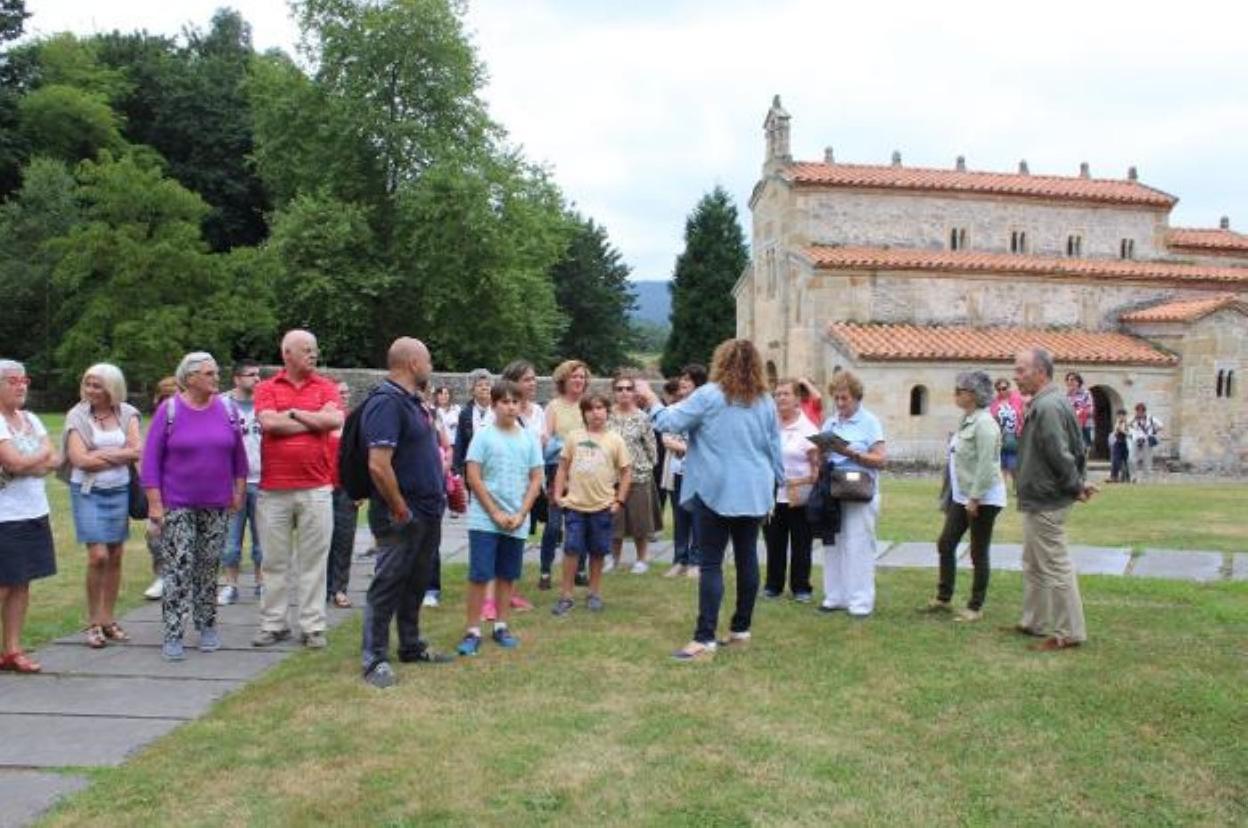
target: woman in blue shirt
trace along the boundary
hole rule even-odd
[[[675,406],[663,410],[648,385],[640,385],[643,402],[651,412],[656,428],[662,432],[683,432],[689,435],[683,470],[681,503],[695,512],[701,553],[699,613],[693,641],[673,655],[682,662],[711,656],[717,647],[716,630],[723,591],[722,561],[728,542],[732,540],[737,577],[736,609],[731,621],[728,644],[748,642],[759,581],[757,546],[759,525],[772,508],[776,486],[784,483],[779,424],[774,402],[766,392],[761,356],[751,342],[739,338],[722,342],[714,352],[709,382]]]
[[[853,617],[866,617],[873,611],[875,595],[874,570],[875,566],[876,526],[880,502],[878,472],[886,463],[884,436],[879,420],[861,404],[864,390],[860,380],[853,372],[845,370],[834,375],[828,388],[835,409],[823,426],[822,432],[838,435],[847,445],[824,458],[821,465],[823,470],[864,471],[875,480],[875,494],[871,501],[860,502],[844,501],[840,503],[841,527],[833,543],[824,545],[824,599],[819,610],[826,612],[845,610]]]

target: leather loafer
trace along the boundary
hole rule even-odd
[[[1068,639],[1064,639],[1056,636],[1052,636],[1045,639],[1044,641],[1031,645],[1030,649],[1037,652],[1052,652],[1079,647],[1081,642]]]

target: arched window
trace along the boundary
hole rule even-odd
[[[1216,397],[1220,398],[1224,397],[1224,377],[1225,371],[1220,370],[1217,372],[1216,387]]]
[[[918,385],[913,387],[910,393],[910,416],[922,416],[927,414],[928,410],[928,391],[924,385]]]
[[[1233,393],[1233,387],[1234,369],[1229,369],[1226,374],[1224,389],[1224,396],[1228,398],[1232,397]]]
[[[1134,240],[1127,238],[1121,239],[1120,248],[1120,258],[1125,260],[1134,258],[1135,249]]]

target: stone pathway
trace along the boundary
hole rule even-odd
[[[301,648],[291,641],[263,651],[251,647],[250,640],[256,629],[257,609],[250,583],[245,583],[240,604],[218,609],[223,648],[207,656],[196,651],[193,631],[188,636],[187,661],[170,665],[159,657],[162,632],[159,603],[148,603],[132,611],[122,621],[134,640],[127,644],[93,651],[83,646],[82,632],[64,637],[37,652],[45,672],[36,676],[0,675],[0,800],[6,804],[0,815],[0,828],[29,824],[58,799],[86,787],[87,779],[59,769],[118,765],[142,747],[207,712],[213,704]],[[1204,582],[1229,579],[1248,580],[1248,554],[1148,549],[1134,556],[1130,549],[1076,546],[1071,549],[1079,574],[1161,578]],[[936,567],[937,555],[934,542],[878,542],[876,556],[880,568]],[[457,519],[444,522],[442,549],[443,564],[467,563],[467,522]],[[1021,571],[1021,545],[1001,543],[991,549],[994,570]],[[352,569],[351,598],[359,608],[372,573],[371,560],[357,558]],[[651,544],[653,561],[661,565],[673,559],[670,540]],[[356,611],[330,609],[330,627],[336,626]],[[362,529],[355,538],[357,554],[371,546],[371,536]],[[959,567],[970,567],[966,544],[959,549]],[[535,544],[526,551],[526,561],[536,565],[539,550]],[[626,562],[634,558],[631,547],[623,552]],[[822,555],[815,554],[815,567],[822,567]]]

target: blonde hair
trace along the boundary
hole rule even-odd
[[[862,400],[864,392],[863,383],[853,371],[846,369],[835,373],[828,386],[828,391],[832,396],[839,390],[846,390],[858,401]]]
[[[592,376],[588,365],[582,361],[573,359],[564,361],[557,366],[552,374],[552,378],[556,387],[557,391],[561,394],[565,392],[567,381],[578,369],[584,371],[586,378],[586,391],[588,391],[588,383]]]
[[[157,407],[161,402],[179,392],[176,377],[172,376],[168,376],[158,381],[155,386],[153,398],[153,408]]]
[[[767,391],[761,355],[752,343],[745,339],[728,339],[716,347],[712,359],[710,381],[717,383],[728,401],[749,405]]]
[[[110,363],[98,363],[91,366],[83,373],[80,383],[80,392],[82,401],[87,401],[83,387],[88,377],[93,377],[101,383],[109,397],[109,404],[113,407],[118,407],[127,400],[127,389],[124,376],[120,368]]]

